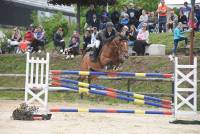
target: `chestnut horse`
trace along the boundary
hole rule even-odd
[[[102,48],[99,54],[98,58],[96,62],[92,62],[90,58],[90,53],[88,52],[84,55],[82,60],[81,63],[81,71],[91,71],[89,70],[97,71],[101,71],[109,66],[112,67],[119,67],[120,64],[124,62],[124,60],[128,58],[128,43],[127,39],[124,39],[124,37],[118,35],[111,41],[106,42],[102,47]]]

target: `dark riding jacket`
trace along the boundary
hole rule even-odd
[[[106,42],[110,41],[115,38],[115,37],[117,34],[116,30],[113,28],[110,34],[108,33],[106,29],[105,29],[98,33],[96,39],[99,40],[100,40],[101,44],[105,44]]]

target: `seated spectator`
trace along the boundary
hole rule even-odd
[[[139,22],[142,23],[147,23],[148,21],[148,16],[145,10],[142,10],[142,14],[139,19]]]
[[[124,37],[128,38],[128,33],[129,35],[128,31],[129,31],[128,25],[127,27],[126,25],[122,27],[120,34]]]
[[[173,31],[178,22],[178,16],[173,12],[175,11],[171,10],[169,15],[168,18],[167,23],[167,27],[168,31],[174,32]]]
[[[128,26],[129,22],[129,15],[126,13],[123,14],[119,17],[121,17],[120,20],[117,30],[118,31],[122,31],[120,30],[124,27],[122,26]]]
[[[150,12],[148,19],[148,26],[149,32],[154,32],[154,30],[156,26],[158,20],[157,19],[157,15],[156,17],[154,12]]]
[[[197,27],[198,20],[197,19],[195,13],[194,14],[194,22],[192,24],[193,19],[192,21],[192,14],[191,12],[188,20],[188,28],[192,28],[196,29]]]
[[[186,16],[186,14],[185,16],[181,10],[179,13],[178,19],[179,20],[177,21],[182,23],[183,30],[188,29],[188,20]]]
[[[100,23],[98,19],[97,18],[96,14],[93,14],[91,22],[92,23],[88,26],[95,27],[99,30]]]
[[[115,27],[116,29],[118,26],[120,16],[120,14],[115,8],[114,10],[111,14],[111,20]]]
[[[39,51],[39,47],[41,47],[42,50],[44,50],[45,40],[45,33],[42,28],[41,26],[40,26],[36,28],[34,34],[34,40],[32,44],[33,44],[33,51],[38,52]]]
[[[134,44],[133,49],[137,54],[138,55],[144,55],[145,53],[145,47],[150,45],[148,44],[149,40],[149,33],[147,29],[147,25],[148,24],[144,23],[141,30],[139,30],[139,32],[137,36],[137,39]]]
[[[90,43],[91,45],[91,35],[90,31],[91,33],[90,28],[87,28],[83,37],[83,42],[84,40],[83,45],[83,49],[85,52],[87,47]]]
[[[32,52],[33,47],[34,47],[32,43],[33,43],[34,39],[34,35],[32,31],[33,30],[33,26],[30,25],[25,33],[24,37],[22,41],[21,43],[20,41],[20,47],[18,48],[20,48],[18,52],[20,53],[20,52],[24,53],[24,52],[28,51]]]
[[[145,10],[142,10],[142,14],[139,19],[139,24],[137,28],[137,30],[141,29],[143,25],[143,24],[148,22],[148,15],[147,15]]]
[[[106,24],[109,20],[109,14],[106,10],[106,6],[105,6],[101,14],[100,23],[100,30],[104,29],[106,25]]]
[[[180,21],[174,31],[174,44],[173,53],[175,56],[178,45],[179,41],[180,41],[184,40],[185,42],[185,47],[188,47],[188,41],[187,36],[186,38],[183,34],[184,32],[182,30],[183,26],[181,22]]]
[[[64,52],[65,48],[65,42],[63,36],[63,29],[60,27],[59,27],[56,32],[55,34],[54,32],[54,39],[53,37],[54,44],[56,48],[59,47],[62,49],[60,51],[61,53]]]
[[[135,16],[135,13],[133,12],[130,13],[129,22],[129,26],[134,25],[136,27],[138,27],[139,23],[139,22]]]
[[[121,16],[123,16],[123,15],[128,13],[128,7],[127,6],[123,6],[123,8],[121,12]]]
[[[131,25],[130,28],[129,34],[128,35],[129,39],[128,44],[129,46],[133,46],[136,39],[137,35],[136,29],[134,25]]]
[[[70,40],[68,48],[65,49],[65,54],[67,54],[67,55],[66,59],[70,58],[71,55],[71,58],[74,58],[74,56],[79,54],[79,43],[78,38],[77,38],[74,36],[73,35],[71,40]]]
[[[19,27],[15,27],[13,30],[11,39],[8,39],[7,43],[8,41],[8,47],[10,48],[14,47],[14,51],[16,54],[19,44],[20,46],[20,42],[22,39],[21,33],[19,29],[17,28]]]

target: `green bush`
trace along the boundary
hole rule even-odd
[[[39,26],[37,25],[42,25],[45,31],[45,33],[47,41],[48,42],[52,41],[53,37],[53,35],[56,31],[59,28],[57,27],[62,27],[64,30],[64,36],[67,34],[68,30],[68,22],[64,15],[63,14],[59,12],[50,17],[48,17],[42,18],[39,22],[38,19],[37,14],[36,14],[33,12],[31,17],[33,21],[34,25]]]

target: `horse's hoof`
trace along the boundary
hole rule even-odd
[[[70,58],[70,56],[68,54],[65,59],[66,59],[66,60]]]
[[[72,60],[74,57],[74,55],[71,55]]]

